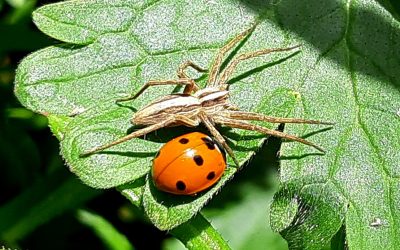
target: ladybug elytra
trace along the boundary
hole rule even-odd
[[[226,159],[225,152],[207,135],[197,132],[194,132],[177,137],[166,143],[159,151],[153,161],[152,176],[154,184],[159,190],[173,194],[184,195],[194,195],[208,188],[217,182],[223,174],[226,167]]]

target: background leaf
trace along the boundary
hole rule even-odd
[[[113,250],[113,249],[120,250],[130,250],[135,249],[130,243],[126,237],[122,234],[109,222],[104,218],[98,215],[88,211],[84,210],[78,210],[77,215],[78,220],[83,224],[84,224],[91,228],[95,233],[101,239],[108,249]]]
[[[61,144],[63,155],[74,172],[88,185],[105,188],[121,185],[147,175],[151,159],[162,143],[172,136],[181,133],[176,129],[166,129],[142,139],[133,140],[83,160],[77,156],[86,149],[111,141],[127,133],[131,127],[129,120],[133,112],[160,95],[170,94],[173,88],[152,88],[135,101],[117,107],[113,100],[132,93],[148,80],[174,78],[179,64],[189,59],[208,69],[219,48],[231,38],[248,27],[255,19],[260,20],[260,24],[250,38],[241,45],[239,53],[269,47],[285,47],[297,44],[303,44],[300,54],[282,53],[255,59],[241,65],[231,83],[231,100],[242,109],[269,114],[332,121],[337,122],[333,129],[304,125],[286,125],[285,132],[303,136],[326,149],[327,155],[317,155],[313,149],[297,143],[282,143],[281,188],[272,207],[272,218],[276,218],[288,208],[290,213],[297,211],[296,215],[272,221],[274,228],[282,233],[292,248],[317,248],[327,244],[344,223],[350,248],[395,248],[399,243],[399,165],[400,153],[399,84],[399,23],[383,8],[373,0],[343,1],[302,1],[288,0],[276,2],[222,1],[200,1],[178,4],[173,1],[153,1],[139,4],[135,1],[116,2],[111,6],[104,1],[67,2],[43,7],[35,13],[36,24],[44,32],[62,41],[71,43],[51,47],[32,54],[21,63],[16,79],[16,93],[20,101],[30,109],[48,115],[73,117],[66,127]],[[251,156],[262,143],[263,137],[249,132],[224,129],[223,133],[230,139],[237,157],[243,162]],[[144,194],[149,204],[156,205],[157,195],[148,193],[145,186]],[[184,213],[191,216],[204,205],[207,199]],[[203,84],[207,76],[189,72]],[[64,7],[75,14],[72,22],[63,11]],[[151,217],[155,225],[161,225],[160,217]],[[173,215],[171,221],[185,221]],[[162,222],[172,228],[177,223]],[[86,16],[95,16],[89,23]],[[197,199],[185,202],[189,206]]]
[[[399,98],[399,83],[396,77],[399,67],[398,43],[389,37],[399,37],[399,23],[373,1],[352,1],[347,3],[337,3],[335,11],[320,15],[320,25],[327,21],[332,24],[323,27],[331,32],[337,28],[339,32],[332,46],[321,52],[321,56],[311,68],[303,84],[304,88],[309,88],[330,94],[328,102],[337,106],[331,108],[329,114],[337,118],[331,118],[339,123],[332,132],[334,140],[324,142],[331,144],[331,151],[326,157],[318,159],[318,164],[312,163],[308,157],[282,162],[281,175],[284,186],[295,182],[296,198],[314,204],[313,200],[320,200],[320,194],[324,189],[346,200],[344,204],[337,204],[337,199],[322,202],[330,206],[341,208],[347,204],[348,208],[345,219],[348,247],[358,249],[379,247],[396,249],[399,219],[397,214],[399,197],[397,193],[398,179],[398,160],[400,156],[397,150],[400,146],[398,106]],[[302,225],[310,224],[308,228],[324,228],[333,220],[326,220],[323,210],[310,208],[302,220],[293,220],[290,230],[302,230]],[[293,248],[305,246],[318,249],[322,243],[314,237],[314,241],[307,241],[307,237],[299,239],[292,234],[287,237]],[[284,14],[290,8],[296,8],[301,15],[309,14],[309,9],[294,2],[290,2],[278,9]],[[282,20],[283,24],[290,29],[299,31],[301,26],[308,22],[300,23],[296,16]],[[310,35],[305,35],[306,40],[322,47],[320,39],[311,34],[318,33],[319,25],[306,31]],[[290,155],[300,155],[298,149],[283,148],[283,158],[290,159]],[[310,197],[309,193],[305,188],[310,185],[319,185],[321,190]],[[385,222],[378,226],[371,226],[376,217]],[[309,105],[304,105],[310,109],[322,109],[317,105]],[[315,217],[319,217],[318,222],[315,222]],[[338,222],[333,226],[339,228]],[[314,103],[311,99],[309,103]]]
[[[287,244],[283,238],[269,227],[269,207],[273,199],[274,193],[279,184],[277,179],[276,172],[279,165],[278,159],[276,153],[280,146],[281,140],[271,137],[262,145],[256,155],[251,159],[246,167],[239,172],[233,181],[228,183],[226,187],[222,189],[220,194],[213,199],[201,212],[210,222],[215,229],[226,239],[232,249],[263,249],[265,248],[277,250],[282,249],[287,249]],[[164,242],[164,249],[184,249],[183,244],[176,239],[169,239]]]
[[[397,19],[397,21],[400,21],[400,4],[398,1],[394,0],[377,0],[377,2],[383,6],[388,11],[392,14],[393,17]]]
[[[4,206],[0,206],[0,217],[2,222],[0,228],[1,233],[0,238],[6,243],[14,242],[24,237],[33,231],[37,227],[45,223],[64,212],[75,209],[94,197],[98,196],[102,192],[90,188],[80,183],[74,178],[63,180],[59,170],[45,179],[39,181],[33,185],[26,191]]]

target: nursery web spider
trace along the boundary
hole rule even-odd
[[[149,86],[168,85],[183,85],[184,89],[182,94],[170,94],[152,102],[135,113],[131,119],[131,123],[137,125],[144,125],[145,127],[107,144],[93,148],[80,155],[87,156],[134,138],[139,137],[164,127],[169,127],[182,125],[190,127],[196,127],[202,122],[212,135],[223,147],[238,166],[240,166],[232,150],[224,138],[216,128],[216,124],[247,130],[256,131],[264,134],[291,140],[299,142],[313,147],[322,152],[325,152],[322,148],[302,138],[254,124],[247,121],[263,121],[273,123],[294,123],[317,124],[333,125],[333,123],[306,119],[273,117],[253,112],[241,111],[239,110],[229,102],[229,92],[227,82],[237,66],[241,61],[274,52],[289,51],[297,48],[301,45],[285,48],[264,49],[258,51],[240,54],[232,59],[227,65],[224,70],[220,70],[224,57],[230,50],[247,36],[255,29],[255,25],[241,33],[234,38],[221,48],[209,72],[209,77],[205,89],[200,89],[196,82],[184,72],[189,66],[199,72],[205,72],[207,71],[189,60],[180,65],[177,71],[178,79],[172,80],[163,80],[149,81],[134,95],[117,101],[126,101],[135,99],[143,93]]]

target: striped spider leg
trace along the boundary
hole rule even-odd
[[[250,123],[249,121],[261,121],[273,123],[294,123],[317,124],[333,125],[333,123],[311,120],[292,118],[284,118],[267,116],[262,114],[251,112],[241,111],[229,102],[229,92],[227,82],[237,66],[241,61],[274,52],[289,51],[298,48],[299,45],[287,48],[262,49],[258,51],[240,54],[232,59],[225,69],[221,71],[221,66],[226,54],[255,29],[256,25],[253,26],[235,37],[220,49],[209,72],[209,76],[206,87],[202,89],[186,74],[185,70],[190,67],[200,72],[207,71],[189,60],[185,62],[177,69],[178,79],[170,80],[149,81],[135,94],[126,98],[117,100],[118,101],[126,101],[135,99],[139,96],[149,87],[163,85],[180,85],[185,86],[183,93],[167,95],[150,103],[136,112],[131,119],[132,124],[145,126],[144,127],[110,143],[93,148],[80,155],[87,156],[134,138],[142,136],[146,134],[164,127],[170,127],[182,125],[190,127],[196,127],[202,122],[212,135],[224,148],[233,160],[237,166],[240,166],[232,150],[224,138],[216,128],[216,124],[247,130],[255,131],[267,135],[274,136],[299,142],[313,147],[322,152],[325,152],[322,148],[302,138],[274,130]]]

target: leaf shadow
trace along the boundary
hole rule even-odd
[[[165,127],[152,132],[138,138],[154,142],[161,143],[166,143],[171,140],[182,135],[193,132],[200,132],[211,136],[211,134],[207,128],[202,124],[198,125],[200,126],[194,127],[179,126],[171,127]],[[229,127],[223,127],[217,126],[218,130],[226,140],[228,144],[233,150],[244,151],[254,151],[258,149],[258,147],[246,147],[235,145],[232,141],[244,140],[248,140],[261,139],[267,136],[261,134],[247,135],[241,135],[236,133]],[[132,133],[132,132],[137,130],[143,128],[143,126],[139,126],[133,125],[127,130],[126,134]]]
[[[165,143],[175,138],[188,133],[195,132],[201,132],[205,134],[210,134],[206,128],[202,125],[198,125],[200,126],[194,127],[178,126],[161,128],[155,131],[149,133],[138,138],[153,142],[160,143]],[[139,129],[143,128],[143,126],[135,125],[133,125],[127,130],[126,134],[132,133],[133,132]]]
[[[138,109],[133,107],[128,104],[123,104],[125,103],[115,101],[115,104],[120,107],[129,109],[130,110],[135,113],[139,110]]]
[[[300,137],[305,139],[307,138],[317,134],[325,132],[333,129],[333,126],[329,127],[323,128],[317,130],[313,130],[313,131],[302,136]]]
[[[305,153],[301,155],[285,155],[280,157],[280,160],[297,160],[312,156],[323,156],[326,154],[322,152],[314,152],[312,153]],[[325,127],[327,128],[322,128],[318,130],[315,130],[302,136],[300,137],[304,139],[320,133],[323,133],[332,129],[334,128],[332,127]],[[287,142],[292,142],[294,141],[287,140]]]
[[[261,146],[254,150],[255,154],[244,163],[239,171],[235,175],[235,181],[228,182],[217,197],[213,198],[207,207],[211,208],[224,209],[228,203],[236,203],[243,199],[243,192],[240,191],[246,183],[260,188],[264,190],[269,190],[275,187],[270,178],[265,177],[269,175],[275,175],[278,170],[280,164],[279,159],[279,152],[282,142],[280,138],[268,136]],[[276,130],[283,131],[283,126],[280,125]]]
[[[320,0],[302,1],[294,0],[264,1],[236,0],[241,6],[257,14],[262,19],[268,19],[269,22],[274,22],[285,30],[292,32],[301,37],[309,44],[318,49],[322,55],[343,68],[353,71],[375,78],[381,83],[388,83],[400,90],[400,82],[398,77],[399,65],[399,54],[393,53],[393,48],[396,44],[394,37],[400,37],[400,28],[383,15],[379,15],[369,6],[357,5],[359,6],[351,5],[347,8],[344,3],[337,0],[319,1]],[[350,64],[347,60],[342,60],[341,56],[336,56],[330,52],[341,45],[346,48],[349,55]],[[369,65],[362,65],[361,60],[363,60]],[[324,18],[331,20],[325,22]],[[355,62],[357,56],[359,61]],[[320,12],[325,9],[325,13]],[[346,26],[348,21],[350,26]],[[391,58],[394,60],[387,60]]]
[[[149,157],[153,157],[155,156],[157,152],[141,152],[123,151],[115,151],[105,150],[103,151],[95,153],[97,154],[114,155],[130,157],[139,158]]]
[[[291,155],[281,156],[280,159],[281,161],[288,160],[298,160],[309,157],[314,156],[324,156],[325,154],[321,152],[317,152],[313,153],[307,153],[300,155]]]
[[[298,54],[301,51],[297,51],[285,57],[280,59],[263,65],[258,67],[256,67],[235,77],[230,79],[228,82],[228,84],[234,84],[234,83],[244,79],[251,76],[252,75],[260,72],[268,68],[273,66],[278,65],[288,60]]]
[[[253,34],[250,34],[243,38],[232,50],[226,57],[223,61],[219,69],[220,72],[222,72],[226,67],[238,53],[243,46],[244,46],[251,36]]]
[[[189,195],[180,195],[172,194],[158,190],[157,188],[151,180],[148,180],[150,191],[152,195],[156,202],[170,209],[177,206],[190,203],[194,201],[199,198],[202,194],[207,192],[209,189],[196,195],[191,196]]]

